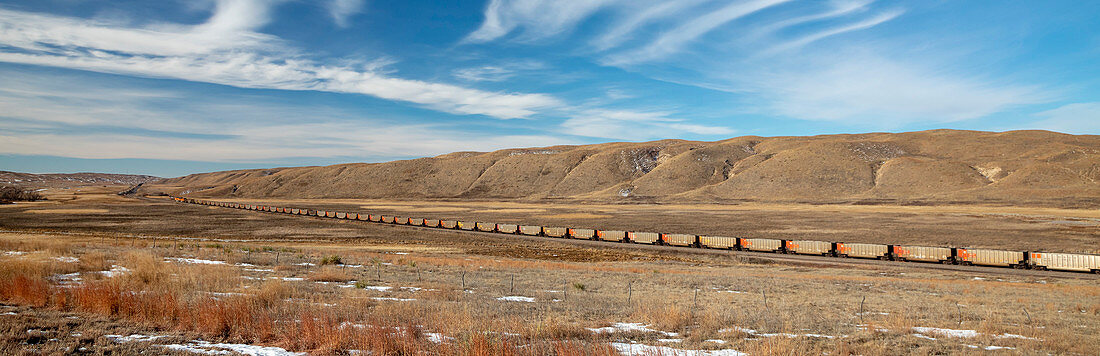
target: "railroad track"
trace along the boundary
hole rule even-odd
[[[364,214],[326,212],[332,215],[320,216],[315,214],[325,212],[309,209],[270,207],[172,197],[174,201],[187,203],[299,216],[378,223],[403,228],[426,229],[438,230],[443,229],[454,232],[472,234],[503,239],[519,239],[542,242],[553,241],[585,246],[618,248],[668,252],[716,255],[722,255],[800,265],[824,266],[834,266],[853,265],[904,268],[916,268],[936,270],[983,273],[989,275],[1071,278],[1099,280],[1100,275],[1067,271],[1010,268],[974,265],[929,263],[875,259],[847,258],[814,255],[722,249],[631,243],[626,241],[618,242],[597,240],[526,235],[518,233],[504,233],[496,231],[480,231],[476,228],[464,229],[435,226],[412,225],[400,222],[392,222],[393,216],[390,216],[391,222],[385,222],[385,216],[379,221],[358,218]],[[427,219],[441,224],[442,220]],[[353,218],[347,214],[355,214],[357,218]],[[423,225],[424,219],[419,219]]]

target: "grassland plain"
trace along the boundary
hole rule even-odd
[[[551,240],[525,240],[173,204],[163,199],[138,199],[114,196],[117,186],[46,192],[51,201],[1,207],[0,216],[0,299],[5,305],[0,314],[0,352],[11,353],[143,352],[173,352],[181,347],[218,351],[251,345],[322,354],[345,354],[354,349],[380,354],[430,353],[473,355],[506,354],[669,354],[677,350],[732,350],[752,354],[939,354],[971,352],[1093,354],[1100,346],[1100,288],[1093,279],[1052,276],[1026,276],[929,270],[896,265],[814,266],[763,263],[727,256],[577,245]],[[439,203],[443,207],[476,210],[535,209],[514,203]],[[314,202],[360,207],[383,202]],[[503,214],[555,214],[557,207],[539,207],[547,211]],[[63,214],[35,213],[31,210],[68,210]],[[430,202],[403,205],[426,208]]]

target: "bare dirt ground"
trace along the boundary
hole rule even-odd
[[[1094,279],[1075,274],[1016,275],[984,270],[937,270],[890,263],[844,264],[762,258],[532,238],[528,239],[263,213],[174,203],[166,199],[118,197],[118,186],[48,194],[49,201],[0,207],[0,319],[0,354],[63,353],[123,354],[168,352],[168,345],[253,345],[320,354],[345,354],[354,349],[380,354],[672,354],[679,350],[706,350],[699,355],[770,354],[943,354],[985,352],[1028,354],[1093,354],[1100,345],[1100,288]],[[588,225],[610,228],[649,224],[647,230],[676,231],[688,220],[811,236],[834,236],[836,231],[908,229],[910,235],[954,231],[947,241],[964,241],[961,231],[974,230],[987,244],[1014,242],[980,228],[1006,222],[1018,226],[1043,226],[1046,240],[1080,249],[1061,224],[1032,222],[1028,219],[1064,220],[1097,218],[1086,211],[1019,211],[1007,207],[935,211],[929,207],[796,206],[643,206],[593,205],[575,207],[513,203],[355,201],[277,201],[282,205],[376,211],[431,217],[412,210],[438,208],[438,217],[529,221],[550,225],[587,223],[575,214],[610,215]],[[106,337],[112,335],[164,336],[156,339]],[[1080,238],[1095,245],[1095,227]]]
[[[715,235],[897,244],[905,244],[1059,252],[1100,253],[1100,210],[963,205],[959,206],[814,205],[808,204],[770,204],[766,203],[674,205],[670,204],[568,204],[478,201],[473,202],[437,201],[335,200],[312,199],[294,200],[223,200],[225,201],[318,209],[389,214],[401,216],[448,219],[464,219],[502,223],[519,223],[548,226],[588,227],[613,230],[668,232]]]

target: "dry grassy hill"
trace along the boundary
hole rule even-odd
[[[880,133],[794,137],[741,137],[715,142],[672,140],[502,150],[493,152],[458,152],[435,157],[380,163],[215,172],[162,180],[146,186],[145,190],[206,197],[371,198],[515,199],[520,200],[560,199],[611,202],[622,201],[693,202],[780,201],[826,203],[948,203],[969,202],[1100,207],[1100,135],[1072,135],[1043,131],[982,132],[974,131],[936,130],[906,133]]]

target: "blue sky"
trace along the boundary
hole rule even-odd
[[[1100,2],[1082,1],[683,0],[492,0],[488,1],[252,0],[129,1],[35,0],[0,2],[0,170],[39,172],[105,171],[173,176],[213,170],[381,161],[428,156],[457,151],[672,138],[714,140],[746,135],[775,136],[950,128],[985,130],[1043,129],[1082,134],[1100,134]]]

